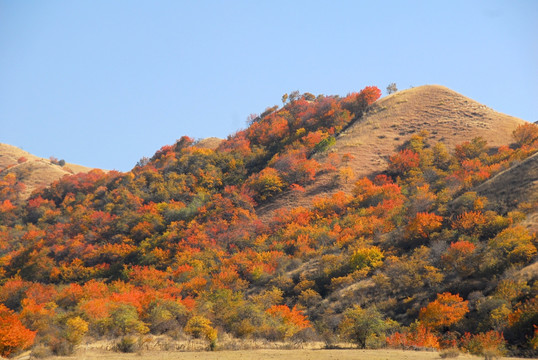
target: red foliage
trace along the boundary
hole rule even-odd
[[[381,97],[382,93],[380,89],[375,86],[368,86],[359,92],[358,98],[364,99],[367,105],[370,105],[376,101]]]
[[[401,175],[406,174],[410,170],[419,166],[420,158],[419,154],[413,151],[408,149],[404,149],[389,158],[390,163],[389,166],[389,170],[397,175]]]

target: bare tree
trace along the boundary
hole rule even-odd
[[[396,83],[390,83],[387,87],[386,89],[388,94],[391,94],[398,91]]]

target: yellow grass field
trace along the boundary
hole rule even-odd
[[[423,360],[441,359],[438,352],[391,350],[387,349],[377,350],[360,350],[356,349],[334,350],[281,350],[269,349],[267,350],[245,350],[231,351],[197,352],[159,351],[146,351],[134,354],[125,354],[106,351],[93,350],[89,351],[81,350],[72,356],[64,357],[51,357],[46,359],[63,360],[98,360],[102,359],[119,360],[215,360],[271,360],[275,359],[290,360],[323,360],[327,359],[342,360],[394,360],[398,359]],[[473,356],[466,354],[462,354],[455,359],[461,360],[482,359],[482,357]],[[503,357],[503,359],[518,359],[514,358]]]

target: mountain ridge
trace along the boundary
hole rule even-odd
[[[512,132],[527,121],[497,112],[444,86],[436,85],[424,85],[394,93],[378,100],[368,108],[363,116],[347,126],[342,132],[337,135],[335,145],[326,152],[313,154],[313,159],[325,159],[329,153],[348,153],[352,155],[347,165],[353,170],[354,178],[366,176],[373,177],[383,171],[389,164],[389,156],[395,152],[414,135],[426,130],[432,140],[446,144],[449,150],[453,150],[455,146],[480,135],[488,141],[489,146],[497,147],[512,142]],[[270,217],[274,209],[285,207],[289,205],[310,206],[311,202],[308,198],[323,192],[333,193],[339,191],[350,192],[353,186],[352,180],[333,188],[331,175],[321,175],[313,184],[306,186],[304,193],[290,192],[280,195],[269,205],[261,205],[258,212],[264,219]]]

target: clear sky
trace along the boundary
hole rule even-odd
[[[211,136],[224,137],[244,127],[248,115],[280,103],[282,94],[295,90],[317,94],[342,95],[375,84],[383,90],[393,81],[402,89],[425,84],[444,85],[499,111],[534,122],[538,119],[538,0],[432,1],[253,1],[208,1],[64,0],[36,1],[0,0],[0,142],[11,144],[42,157],[52,156],[82,165],[125,171],[131,169],[142,156],[151,156],[163,145],[172,144],[184,134],[198,139]]]

